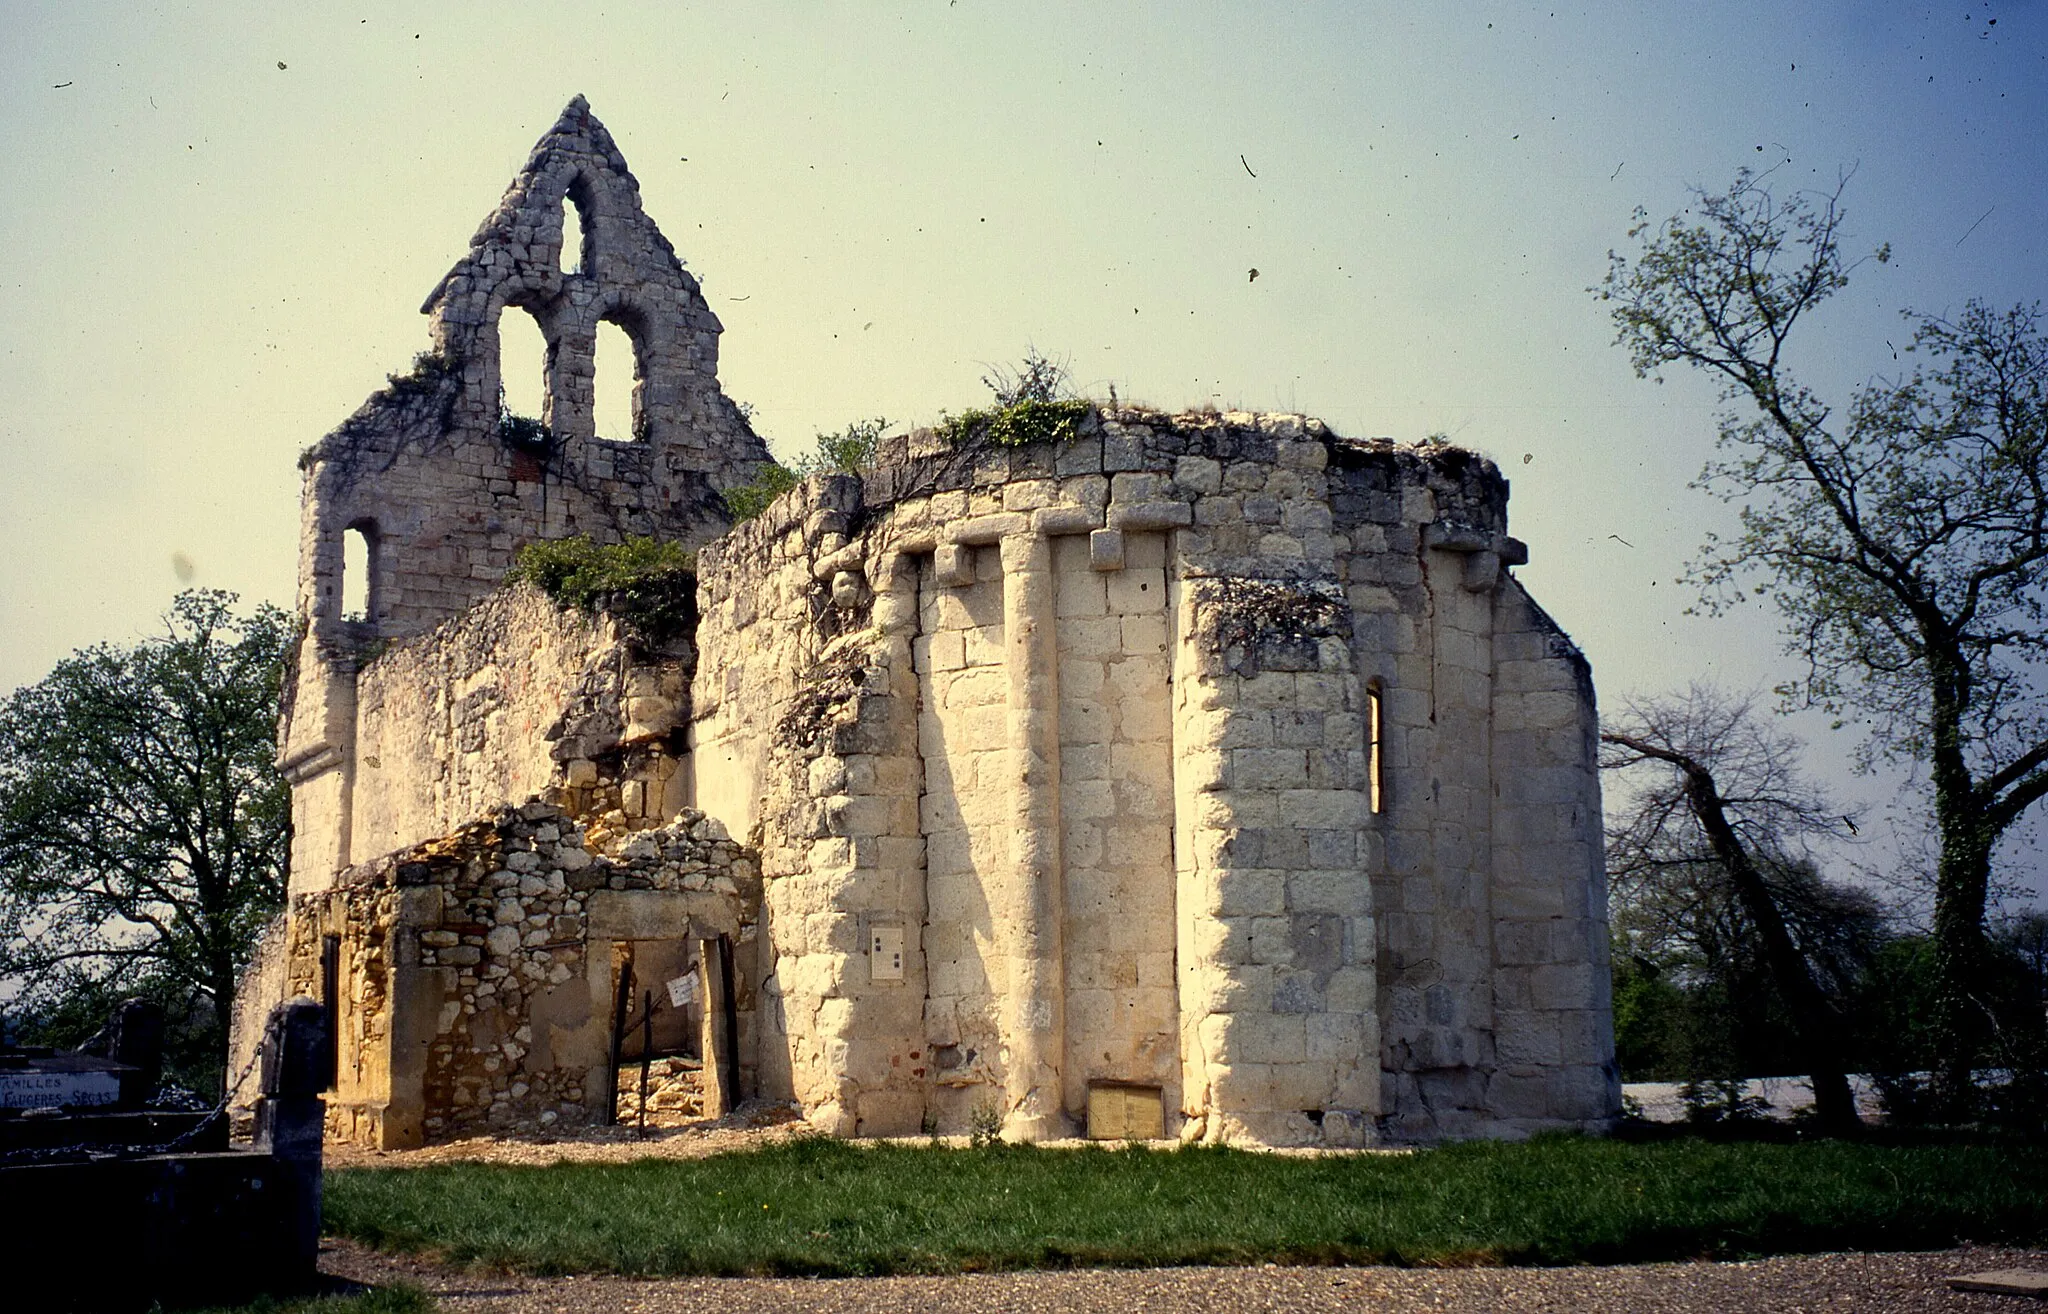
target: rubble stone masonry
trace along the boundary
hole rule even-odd
[[[569,106],[428,304],[435,350],[306,453],[300,608],[307,627],[281,725],[280,763],[295,788],[292,903],[249,981],[252,1018],[272,994],[308,991],[336,1005],[342,1037],[332,1132],[380,1146],[603,1117],[621,1020],[677,981],[655,1048],[702,1064],[705,1106],[787,1099],[834,1135],[897,1135],[1001,1126],[1009,1137],[1154,1134],[1214,1142],[1333,1146],[1607,1126],[1616,1115],[1593,689],[1587,662],[1512,575],[1528,550],[1507,532],[1507,480],[1480,454],[1342,438],[1306,416],[1065,406],[1060,431],[1014,447],[971,425],[890,437],[860,473],[814,476],[748,522],[731,526],[720,492],[754,476],[767,452],[716,384],[718,320],[648,217],[618,150],[580,98]],[[572,535],[653,535],[698,550],[695,630],[662,645],[501,580],[521,544]],[[545,428],[501,420],[495,328],[505,314],[534,314],[550,346]],[[597,439],[589,419],[592,335],[609,319],[636,343],[636,437]],[[368,610],[341,615],[343,540],[355,532],[369,555]],[[561,251],[564,206],[580,212],[583,251]]]

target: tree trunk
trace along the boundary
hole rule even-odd
[[[1772,978],[1791,1012],[1810,1059],[1810,1077],[1817,1115],[1823,1128],[1835,1132],[1853,1131],[1861,1126],[1847,1078],[1840,1044],[1841,1020],[1812,977],[1767,884],[1729,822],[1711,774],[1695,761],[1682,763],[1687,776],[1687,797],[1720,862],[1728,872],[1739,901],[1757,927]]]
[[[1967,1117],[1972,1111],[1976,1089],[1974,1072],[1987,1036],[1986,1017],[1978,996],[1984,976],[1986,945],[1983,925],[1993,839],[1981,819],[1967,814],[1958,818],[1942,808],[1942,845],[1937,877],[1934,919],[1934,1069],[1936,1102],[1948,1117]]]
[[[1970,697],[1969,670],[1959,657],[1930,640],[1933,693],[1930,710],[1931,772],[1940,845],[1936,882],[1934,928],[1934,1064],[1936,1104],[1948,1118],[1967,1118],[1975,1109],[1974,1069],[1986,1037],[1983,1012],[1978,1002],[1986,956],[1983,925],[1992,850],[1998,829],[1986,812],[1962,751],[1962,713]]]

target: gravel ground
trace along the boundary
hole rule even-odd
[[[540,1165],[562,1162],[626,1162],[646,1158],[697,1158],[725,1152],[758,1149],[799,1136],[815,1134],[787,1105],[745,1111],[716,1121],[698,1121],[672,1127],[650,1127],[644,1135],[630,1127],[581,1129],[558,1137],[521,1136],[475,1137],[411,1150],[377,1151],[331,1142],[324,1149],[326,1168],[401,1168],[453,1162]],[[964,1148],[970,1143],[967,1136],[918,1137],[853,1140],[854,1146],[893,1143]],[[1411,1147],[1362,1150],[1276,1149],[1265,1152],[1286,1156],[1413,1154]],[[1077,1139],[1036,1142],[1042,1148],[1096,1148],[1104,1142]],[[1147,1142],[1162,1151],[1174,1148],[1176,1141]]]
[[[809,1314],[1060,1311],[1112,1314],[1221,1310],[1293,1314],[1297,1311],[1568,1311],[1572,1314],[1672,1314],[1714,1311],[2022,1311],[2043,1306],[2013,1297],[1951,1292],[1944,1283],[1949,1276],[2003,1268],[2048,1268],[2048,1252],[1972,1247],[1929,1253],[1815,1255],[1741,1262],[1540,1269],[1251,1268],[1089,1271],[863,1279],[708,1279],[638,1280],[607,1277],[523,1278],[446,1270],[416,1259],[379,1254],[345,1241],[324,1243],[321,1270],[339,1279],[376,1285],[409,1280],[433,1293],[447,1314],[696,1314]]]
[[[626,1162],[643,1158],[697,1158],[723,1152],[762,1148],[808,1130],[793,1112],[779,1106],[738,1114],[713,1122],[698,1122],[675,1128],[649,1128],[644,1136],[628,1127],[582,1129],[560,1137],[475,1137],[412,1150],[378,1151],[329,1142],[323,1151],[327,1168],[393,1168],[463,1161],[509,1164],[542,1165],[558,1162]]]

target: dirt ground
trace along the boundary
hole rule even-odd
[[[378,1151],[329,1142],[323,1151],[327,1168],[404,1167],[462,1161],[543,1166],[554,1162],[626,1162],[642,1158],[698,1158],[724,1152],[761,1148],[807,1131],[792,1105],[749,1108],[720,1120],[647,1127],[644,1133],[632,1126],[586,1128],[559,1136],[531,1135],[469,1138],[414,1150]]]
[[[755,1106],[715,1121],[674,1121],[641,1129],[632,1126],[587,1128],[558,1136],[526,1135],[469,1138],[414,1150],[376,1151],[330,1142],[324,1150],[328,1168],[409,1167],[448,1162],[467,1161],[534,1166],[560,1162],[626,1162],[643,1158],[698,1158],[731,1151],[755,1149],[811,1133],[792,1105]],[[1286,1155],[1410,1154],[1412,1147],[1359,1150],[1277,1149],[1263,1152]],[[899,1138],[897,1143],[965,1147],[969,1142],[965,1136]],[[1044,1148],[1078,1148],[1105,1143],[1078,1139],[1037,1142]],[[1162,1150],[1174,1146],[1174,1141],[1148,1142]],[[885,1143],[878,1139],[854,1144]]]

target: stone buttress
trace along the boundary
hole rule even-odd
[[[993,1125],[1030,1138],[1122,1125],[1191,1138],[1326,1145],[1604,1125],[1619,1109],[1608,1010],[1594,709],[1585,661],[1508,573],[1527,551],[1505,533],[1506,482],[1490,462],[1462,450],[1347,442],[1302,417],[1124,412],[1091,413],[1071,442],[1009,448],[918,434],[886,443],[872,472],[815,479],[703,551],[692,741],[698,806],[757,843],[765,882],[757,1057],[765,1094],[793,1097],[827,1131],[895,1135]]]

